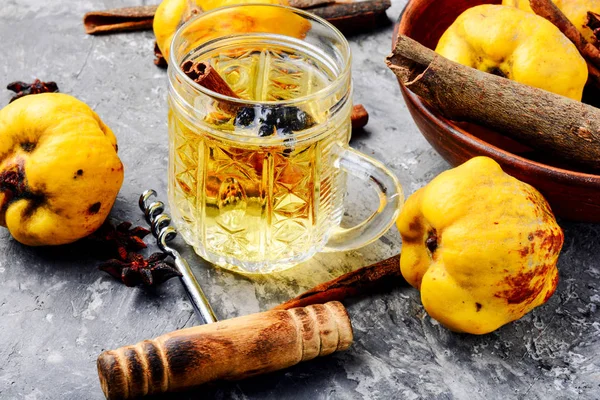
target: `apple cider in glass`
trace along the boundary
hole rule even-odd
[[[242,272],[263,273],[282,270],[308,258],[324,248],[333,235],[340,239],[331,245],[332,249],[352,248],[385,231],[397,213],[400,196],[389,201],[395,208],[377,228],[370,220],[355,229],[335,233],[343,214],[343,199],[346,189],[346,173],[359,168],[359,178],[366,179],[365,173],[379,173],[381,182],[390,188],[384,197],[399,191],[398,183],[381,165],[349,149],[351,101],[350,97],[349,50],[343,36],[327,23],[299,11],[277,6],[256,5],[227,8],[204,14],[182,27],[175,38],[170,60],[169,127],[170,141],[169,170],[169,200],[174,220],[186,241],[191,244],[199,255],[215,264]],[[255,19],[273,12],[290,14],[290,18],[302,18],[302,23],[311,31],[318,27],[317,37],[312,39],[308,33],[288,35],[277,32],[237,32],[203,41],[198,45],[198,26],[205,28],[207,24],[193,25],[209,14],[233,12],[250,9]],[[240,98],[230,98],[201,87],[182,73],[180,65],[188,61],[209,63]]]

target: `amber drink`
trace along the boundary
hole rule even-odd
[[[173,218],[186,241],[191,244],[200,256],[218,265],[245,273],[264,273],[282,270],[305,260],[326,247],[332,250],[355,248],[376,239],[387,230],[397,214],[403,198],[397,181],[382,165],[349,148],[351,103],[350,56],[347,42],[331,25],[304,12],[278,6],[248,5],[225,8],[204,14],[182,27],[174,39],[170,60],[169,127],[170,143],[169,166],[169,199]],[[376,181],[383,205],[368,221],[352,229],[340,229],[347,172],[367,181]],[[209,63],[240,98],[227,97],[200,86],[183,74],[180,66],[187,61]],[[290,26],[273,27],[268,18],[275,18],[279,21],[288,19]],[[253,22],[241,28],[234,23],[238,20]],[[216,21],[232,21],[231,26]]]

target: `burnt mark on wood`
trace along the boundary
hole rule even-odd
[[[97,367],[99,375],[101,387],[102,387],[103,391],[112,397],[119,398],[126,398],[128,395],[128,386],[124,371],[123,371],[114,351],[105,351],[97,358]]]
[[[226,354],[231,355],[232,349],[235,349],[235,345],[231,340],[225,339],[222,336],[213,334],[206,334],[199,336],[179,336],[168,339],[164,343],[164,349],[171,377],[175,380],[184,378],[189,372],[189,368],[204,368],[211,363],[212,358]]]
[[[149,373],[149,392],[158,392],[162,386],[166,376],[165,371],[164,364],[159,352],[159,350],[152,341],[144,341],[142,346],[147,362]]]
[[[88,208],[88,214],[94,214],[98,213],[101,207],[101,202],[97,202],[93,204]]]
[[[143,391],[145,385],[143,383],[146,379],[145,369],[135,348],[129,347],[124,350],[123,355],[126,361],[128,368],[129,382],[135,382],[135,385],[130,386],[130,394],[136,396],[145,395],[144,390]]]

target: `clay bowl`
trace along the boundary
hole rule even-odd
[[[473,157],[483,155],[495,159],[507,173],[537,188],[547,199],[556,215],[569,220],[593,222],[600,222],[600,175],[579,172],[557,164],[551,159],[494,131],[473,124],[453,122],[443,117],[435,110],[427,106],[419,97],[400,85],[403,97],[416,124],[423,135],[436,151],[454,167]],[[477,5],[488,3],[500,3],[496,1],[468,0],[410,0],[400,18],[395,30],[418,41],[429,48],[434,49],[441,35],[464,10]]]

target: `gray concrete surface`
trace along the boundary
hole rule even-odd
[[[567,238],[559,264],[561,280],[556,295],[544,306],[491,334],[481,337],[450,333],[425,314],[416,290],[403,288],[348,303],[355,330],[355,343],[349,351],[236,384],[218,384],[171,398],[270,399],[600,399],[600,225],[561,222]],[[14,241],[5,229],[0,229],[0,399],[102,399],[94,364],[99,352],[196,324],[195,318],[177,279],[155,290],[129,289],[95,268],[97,263],[75,245],[52,249],[28,248]],[[81,18],[84,12],[142,2],[109,0],[1,0],[0,5],[0,87],[13,80],[49,79],[57,81],[62,91],[78,97],[93,107],[118,136],[120,153],[126,169],[125,181],[110,218],[144,223],[136,204],[139,193],[151,186],[166,197],[167,136],[165,71],[152,65],[152,32],[93,37],[83,33]],[[351,145],[385,162],[397,174],[408,195],[448,167],[419,134],[406,109],[395,80],[383,61],[390,49],[392,24],[378,31],[351,37],[356,102],[364,103],[372,116],[366,131],[354,137]],[[400,250],[400,238],[395,228],[377,242],[356,252],[322,255],[284,274],[258,279],[243,277],[210,267],[180,242],[179,246],[203,284],[219,318],[229,318],[266,309],[322,281],[395,254]],[[351,185],[350,194],[354,209],[347,213],[357,218],[369,212],[368,199]],[[397,0],[387,14],[395,21],[406,1]],[[0,89],[0,104],[7,104],[11,93]]]

